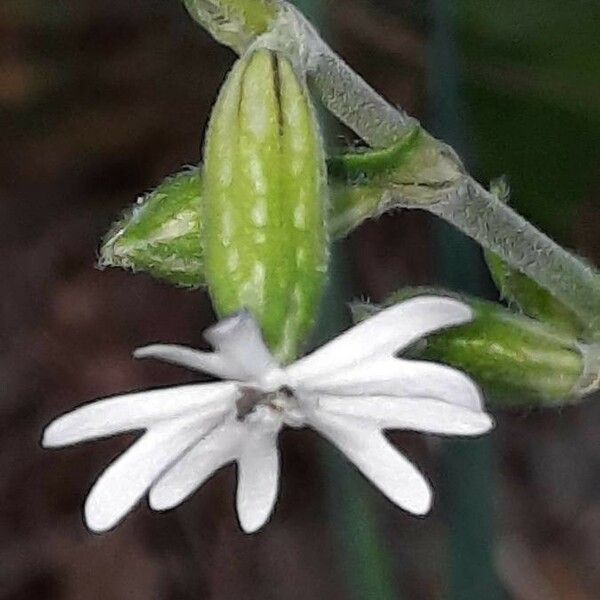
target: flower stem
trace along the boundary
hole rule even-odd
[[[348,582],[347,587],[348,597],[357,600],[372,598],[379,600],[400,600],[401,596],[395,583],[393,561],[380,530],[380,524],[372,504],[370,491],[358,473],[328,446],[323,446],[322,458],[327,474],[327,499],[330,517],[337,542],[339,561]],[[338,242],[333,248],[329,281],[322,307],[320,321],[315,330],[318,334],[318,342],[327,342],[350,324],[350,315],[344,308],[349,299],[355,295],[343,242]]]
[[[600,278],[595,270],[584,262],[561,247],[493,195],[471,179],[461,190],[428,207],[429,211],[443,218],[534,280],[578,315],[581,320],[587,323],[593,339],[600,339]]]

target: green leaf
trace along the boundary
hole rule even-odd
[[[423,130],[417,125],[404,137],[397,143],[388,148],[374,150],[366,148],[361,150],[332,157],[328,161],[328,171],[330,176],[350,182],[362,182],[367,178],[392,176],[394,172],[407,162],[410,156],[417,147]]]

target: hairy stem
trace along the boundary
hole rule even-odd
[[[429,211],[443,218],[534,280],[575,312],[588,327],[594,339],[600,339],[600,278],[595,270],[584,262],[561,247],[472,179],[467,179],[465,184],[460,190],[444,199],[427,207]]]

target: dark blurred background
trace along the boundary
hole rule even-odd
[[[283,476],[281,497],[271,523],[258,535],[246,536],[239,531],[233,508],[234,469],[223,470],[177,511],[159,516],[140,506],[117,530],[99,537],[86,532],[81,520],[81,501],[96,476],[132,439],[123,437],[56,452],[39,449],[40,430],[52,417],[90,399],[129,390],[190,380],[190,374],[172,367],[132,362],[131,349],[155,340],[198,345],[202,329],[213,319],[205,293],[176,290],[141,275],[94,269],[99,240],[124,207],[182,165],[199,162],[202,133],[218,88],[234,56],[195,25],[177,0],[2,0],[0,7],[0,541],[0,600],[307,599],[405,598],[410,600],[496,598],[499,591],[516,600],[594,600],[600,589],[600,406],[595,401],[562,410],[500,414],[489,451],[493,468],[481,506],[483,522],[494,524],[488,547],[467,549],[456,546],[456,488],[479,489],[470,469],[444,469],[449,455],[445,443],[406,433],[392,436],[433,480],[439,498],[429,519],[415,519],[396,509],[357,478],[353,490],[366,501],[355,505],[354,522],[369,527],[367,538],[337,518],[351,499],[331,486],[330,465],[319,440],[307,431],[283,434]],[[505,173],[511,182],[515,206],[542,229],[600,265],[600,3],[592,0],[457,0],[439,38],[440,0],[347,0],[321,3],[320,19],[335,48],[387,98],[459,141],[471,167],[483,182]],[[439,227],[428,215],[405,211],[369,223],[351,236],[347,246],[356,293],[377,301],[403,285],[439,282]],[[450,589],[459,553],[490,553],[498,582],[478,596]],[[387,583],[356,588],[352,561],[387,572]],[[342,147],[348,137],[334,136],[331,145]],[[456,58],[449,68],[439,56]]]

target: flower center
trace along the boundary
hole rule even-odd
[[[282,386],[274,391],[265,392],[259,388],[248,386],[240,386],[240,395],[236,402],[237,414],[237,420],[243,421],[260,406],[265,406],[281,416],[286,423],[291,426],[298,425],[303,421],[299,415],[299,406],[298,401],[292,389],[286,386]]]

